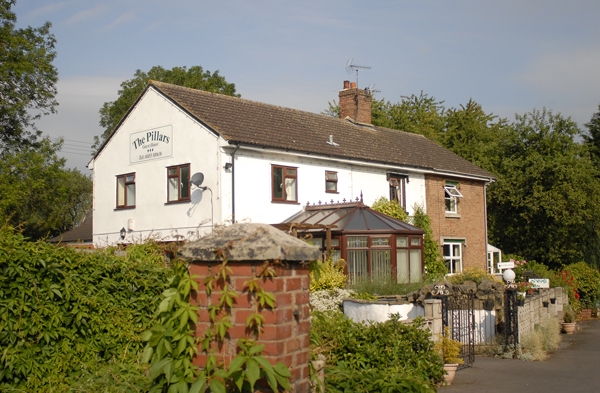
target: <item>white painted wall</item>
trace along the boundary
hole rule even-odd
[[[191,173],[201,172],[206,176],[203,185],[209,186],[213,191],[213,206],[215,217],[219,217],[220,205],[219,173],[221,169],[218,137],[202,126],[150,88],[93,163],[94,195],[94,243],[98,246],[110,245],[120,241],[119,232],[122,227],[127,229],[129,220],[133,220],[135,230],[127,231],[126,242],[140,241],[150,236],[163,240],[174,240],[179,236],[189,238],[211,229],[211,192],[192,188],[192,202],[172,204],[167,204],[167,167],[175,165],[190,163]],[[130,134],[161,126],[171,126],[173,135],[172,142],[173,156],[131,164],[130,159]],[[136,173],[136,209],[116,209],[116,176],[132,172]]]
[[[400,313],[400,320],[411,320],[420,316],[425,317],[425,310],[423,307],[413,303],[405,304],[388,303],[384,302],[363,303],[350,300],[344,300],[343,305],[344,314],[350,319],[356,322],[383,322],[388,321],[390,314]]]
[[[236,186],[236,220],[241,221],[248,221],[268,223],[278,223],[298,212],[308,203],[314,204],[319,202],[328,203],[354,200],[362,194],[364,203],[370,205],[381,196],[389,197],[389,185],[385,174],[392,169],[374,168],[362,165],[354,165],[311,157],[301,157],[269,151],[261,152],[240,149],[236,154],[235,168]],[[281,165],[297,167],[298,197],[298,204],[271,202],[271,165]],[[416,203],[425,204],[425,182],[423,174],[414,174],[402,171],[410,175],[410,183],[406,185],[408,214],[413,213],[412,206]],[[333,171],[338,173],[338,194],[325,192],[325,171]],[[224,202],[230,208],[230,202]]]

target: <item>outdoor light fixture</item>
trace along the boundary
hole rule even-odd
[[[513,289],[516,288],[515,280],[516,276],[515,272],[511,269],[510,268],[505,270],[504,269],[503,276],[502,274],[504,281],[508,284],[505,286],[509,289]]]
[[[124,227],[119,231],[121,232],[119,232],[121,240],[124,240],[126,235],[126,231]]]
[[[225,170],[230,170],[232,168],[233,164],[228,162],[229,163],[225,163],[225,167],[224,165]]]

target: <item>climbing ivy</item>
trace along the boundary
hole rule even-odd
[[[151,362],[150,375],[152,382],[151,392],[188,393],[211,392],[215,393],[236,392],[252,392],[258,380],[265,379],[273,391],[278,391],[278,387],[290,390],[289,380],[291,374],[285,365],[279,361],[274,367],[262,355],[264,345],[258,345],[255,339],[243,339],[238,341],[238,353],[227,366],[224,359],[219,359],[215,348],[222,344],[231,325],[231,308],[239,295],[230,289],[230,276],[232,271],[228,264],[227,253],[231,245],[223,249],[217,250],[217,256],[221,259],[221,263],[213,267],[203,282],[209,300],[216,289],[220,291],[218,301],[214,304],[207,300],[207,304],[199,306],[208,309],[210,326],[202,336],[194,339],[194,328],[197,323],[198,307],[190,305],[191,291],[198,291],[197,276],[191,276],[187,265],[181,260],[174,261],[174,276],[171,280],[157,311],[158,323],[142,335],[148,343],[144,351],[143,362]],[[257,340],[262,331],[264,320],[260,310],[274,307],[275,301],[273,294],[264,290],[261,285],[261,281],[275,276],[275,271],[269,262],[265,262],[260,272],[253,278],[244,283],[244,292],[250,294],[255,303],[255,312],[248,317],[246,324]],[[191,363],[199,347],[206,360],[205,368],[199,369]]]

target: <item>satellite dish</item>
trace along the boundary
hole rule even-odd
[[[190,181],[194,186],[199,187],[203,183],[204,177],[203,173],[199,172],[198,172],[194,174],[193,174]]]

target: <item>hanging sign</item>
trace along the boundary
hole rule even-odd
[[[547,279],[541,278],[530,278],[529,281],[532,285],[532,288],[536,289],[537,288],[550,288],[550,280],[546,278]]]
[[[514,262],[510,261],[508,262],[501,262],[497,263],[497,268],[501,270],[504,269],[511,269],[515,267],[515,266]]]
[[[172,156],[173,152],[173,139],[172,126],[168,125],[130,134],[130,163],[138,163],[146,161],[164,158]]]

